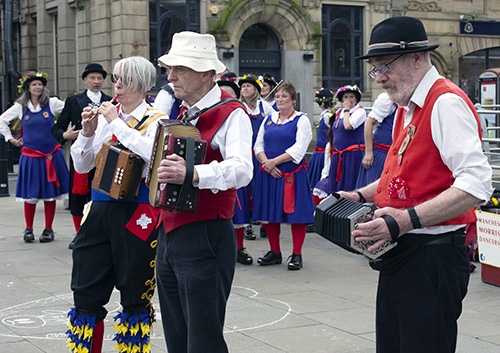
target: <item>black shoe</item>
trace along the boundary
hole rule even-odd
[[[290,259],[291,257],[291,259],[288,263],[288,270],[299,270],[302,268],[303,264],[302,259],[302,255],[295,253],[294,253],[288,258]]]
[[[237,262],[238,262],[245,265],[249,265],[253,263],[253,259],[246,249],[247,248],[242,248],[237,250]]]
[[[31,228],[26,228],[24,232],[23,238],[24,242],[33,242],[34,240],[34,236],[33,229]]]
[[[313,223],[309,224],[307,224],[306,233],[313,233],[315,232],[315,228]]]
[[[68,249],[72,250],[74,247],[76,239],[76,235],[69,244],[68,247]]]
[[[262,222],[258,221],[251,220],[250,223],[252,225],[260,225],[261,223]]]
[[[39,238],[39,240],[41,243],[45,243],[50,242],[54,240],[54,235],[53,231],[48,229],[44,229],[42,233]]]
[[[260,229],[260,234],[261,238],[267,238],[267,231],[265,227],[261,226]]]
[[[249,225],[245,228],[244,235],[245,239],[250,240],[254,240],[256,239],[256,235],[255,235],[251,225]]]
[[[258,258],[257,262],[261,265],[268,266],[266,265],[281,264],[282,262],[282,257],[281,253],[275,253],[274,251],[270,250],[262,257]]]

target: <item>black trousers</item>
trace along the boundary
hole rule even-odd
[[[149,312],[150,300],[154,292],[155,284],[154,271],[158,230],[154,230],[145,241],[141,239],[124,227],[132,217],[138,207],[139,203],[115,202],[92,202],[90,211],[78,233],[73,251],[73,264],[71,286],[74,293],[74,301],[76,310],[89,316],[96,316],[96,322],[102,321],[108,313],[103,306],[108,303],[114,287],[120,291],[121,301],[124,311],[130,314]]]
[[[399,270],[395,274],[389,275],[380,273],[377,296],[376,327],[377,353],[455,353],[457,337],[457,322],[462,310],[462,302],[466,294],[470,273],[468,258],[465,246],[448,244],[442,245],[434,245],[428,244],[420,247],[412,258]]]
[[[157,272],[158,292],[164,332],[169,353],[196,353],[200,352],[221,353],[229,352],[223,336],[223,330],[227,301],[229,296],[235,269],[236,254],[235,235],[231,220],[218,220],[202,221],[185,225],[165,234],[163,228],[160,229],[157,253]]]

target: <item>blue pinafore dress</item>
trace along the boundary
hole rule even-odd
[[[318,182],[316,188],[323,190],[328,194],[341,190],[350,191],[355,189],[360,167],[364,154],[364,123],[354,130],[345,130],[343,120],[343,108],[337,111],[336,119],[331,127],[333,131],[331,161],[328,177]]]
[[[394,119],[397,109],[396,109],[380,123],[377,126],[373,134],[373,161],[372,165],[369,169],[365,169],[361,164],[356,186],[357,189],[367,185],[380,178],[382,173],[387,153],[392,142],[392,134]]]
[[[329,128],[325,122],[325,116],[330,116],[332,110],[328,109],[321,114],[321,118],[317,129],[317,133],[315,149],[309,160],[307,169],[309,180],[311,187],[315,186],[321,178],[321,173],[323,169],[324,165],[324,161],[325,147],[328,141],[327,133]]]
[[[68,194],[69,186],[69,173],[62,148],[46,157],[29,157],[21,152],[16,191],[16,198],[20,201],[26,201],[62,199],[64,194]],[[51,130],[54,123],[54,116],[50,110],[48,103],[43,109],[36,113],[27,108],[24,109],[24,113],[22,117],[22,124],[23,146],[29,149],[38,151],[44,154],[49,154],[55,149],[58,144],[57,140],[53,136]],[[52,159],[59,186],[54,182],[49,182],[47,174],[47,159]]]
[[[314,219],[313,215],[315,208],[310,189],[310,185],[305,167],[305,157],[299,164],[290,161],[277,166],[285,175],[279,178],[275,178],[260,168],[257,171],[255,182],[255,191],[253,195],[253,206],[252,219],[276,223],[307,224],[313,223]],[[271,116],[268,116],[264,122],[264,143],[266,156],[270,159],[277,157],[283,153],[296,142],[297,127],[299,119],[301,115],[296,115],[293,121],[280,125],[278,125],[272,121]],[[285,195],[285,183],[291,183],[293,189],[294,197],[290,199],[289,194]],[[293,200],[295,205],[293,208],[288,200]],[[291,207],[294,212],[289,212]]]
[[[260,164],[253,152],[253,150],[260,126],[265,117],[263,105],[261,100],[259,100],[259,111],[257,114],[253,115],[249,113],[252,130],[252,145],[253,175],[251,182],[245,187],[237,189],[237,198],[235,204],[235,214],[233,217],[233,224],[238,225],[248,224],[250,223],[252,207],[252,196],[254,189],[254,182],[257,168],[259,168]]]

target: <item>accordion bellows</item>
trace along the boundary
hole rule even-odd
[[[193,161],[194,165],[201,164],[204,162],[207,142],[201,139],[200,131],[193,125],[183,123],[179,120],[167,119],[160,119],[158,125],[148,171],[146,178],[146,183],[150,189],[149,200],[151,205],[158,208],[183,212],[196,212],[199,193],[199,189],[192,186],[191,182],[184,185],[158,183],[157,171],[160,166],[161,160],[167,156],[174,153],[185,159],[188,153],[193,154]],[[191,151],[189,146],[188,139],[194,139],[194,144]]]
[[[354,237],[351,234],[358,223],[364,223],[373,219],[374,210],[377,208],[374,204],[354,202],[335,193],[316,207],[315,220],[314,225],[316,233],[337,245],[349,251],[362,254],[371,259],[376,259],[397,245],[387,242],[378,248],[372,251],[367,250],[374,242],[356,242]]]

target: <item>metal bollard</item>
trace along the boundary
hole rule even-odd
[[[8,171],[8,163],[7,154],[6,149],[7,151],[7,145],[2,134],[0,134],[0,197],[6,196],[10,196],[9,194]]]

